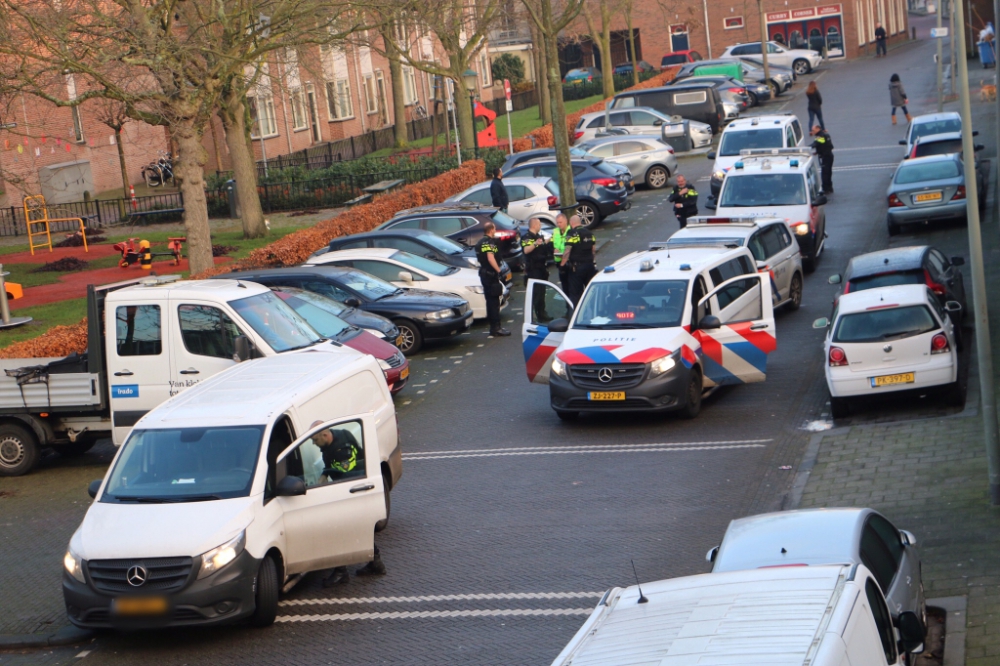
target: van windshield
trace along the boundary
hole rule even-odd
[[[767,128],[725,132],[722,137],[722,142],[719,154],[723,156],[738,156],[743,149],[783,148],[783,130],[779,128]]]
[[[573,329],[622,329],[675,327],[680,325],[684,309],[688,281],[680,280],[632,280],[617,282],[592,282],[583,298],[573,325]]]
[[[724,182],[720,198],[719,207],[747,207],[797,205],[807,204],[805,181],[804,175],[796,173],[787,174],[759,174],[735,175],[731,170]]]
[[[263,424],[231,427],[201,427],[141,430],[134,430],[124,445],[106,484],[101,503],[158,503],[204,501],[248,496],[252,486],[264,430]]]
[[[279,353],[307,347],[321,342],[325,339],[311,327],[304,319],[272,292],[268,292],[228,302],[236,311],[268,344],[275,352]]]

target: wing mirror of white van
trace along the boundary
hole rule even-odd
[[[825,317],[814,320],[812,327],[815,329],[821,329],[829,327],[829,319]]]
[[[917,542],[916,537],[910,532],[906,530],[900,530],[901,535],[903,539],[904,544],[911,546],[916,546]]]
[[[292,496],[306,495],[306,488],[304,480],[300,477],[288,475],[284,477],[278,484],[276,490],[276,495],[289,497]]]
[[[813,206],[819,206],[826,205],[828,202],[826,195],[821,194],[814,199],[812,203]]]
[[[839,274],[833,274],[828,279],[828,283],[834,285],[842,283],[842,276]]]
[[[242,362],[250,359],[252,353],[250,339],[244,335],[238,335],[233,339],[234,347],[234,360],[238,362]]]
[[[899,140],[899,145],[903,145],[903,146],[907,145],[907,144],[906,140]]]
[[[956,314],[962,312],[962,307],[960,303],[956,301],[947,301],[944,306],[947,313]]]
[[[717,556],[719,550],[719,546],[716,546],[708,550],[705,557],[706,561],[713,564]]]
[[[711,160],[714,160],[716,157],[716,153],[715,151],[711,151],[707,153],[706,157]]]
[[[413,281],[413,276],[411,272],[403,270],[398,272],[398,279],[410,285]]]
[[[705,205],[706,209],[713,211],[717,209],[717,200],[712,198],[707,198]]]
[[[701,330],[712,330],[721,328],[721,320],[716,315],[705,315],[699,323],[698,328]]]
[[[91,498],[96,498],[97,493],[100,489],[103,479],[98,479],[91,482],[88,486],[88,493]]]
[[[900,651],[906,653],[921,653],[924,649],[923,639],[924,633],[921,621],[913,611],[904,611],[898,617],[897,624],[899,631],[900,641]]]
[[[568,331],[568,320],[565,318],[558,318],[549,322],[547,326],[550,332],[558,332],[560,333]]]

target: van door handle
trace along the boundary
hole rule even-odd
[[[199,370],[192,368],[188,368],[190,369],[180,371],[179,374],[186,375],[196,374],[200,374]]]
[[[757,324],[753,324],[750,326],[750,330],[759,330],[764,329],[769,327],[769,324],[765,323],[759,323]]]
[[[352,494],[357,492],[361,492],[371,490],[375,488],[374,484],[368,484],[362,485],[351,487],[349,491]]]
[[[126,369],[123,370],[118,372],[113,373],[115,377],[116,376],[133,376],[134,373]]]
[[[529,334],[533,334],[533,335],[538,333],[538,329],[536,328],[529,328],[525,331]]]

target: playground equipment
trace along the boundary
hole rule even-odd
[[[74,221],[79,222],[85,252],[89,252],[87,244],[84,220],[79,217],[49,218],[49,208],[46,203],[43,195],[26,196],[23,201],[24,212],[28,235],[31,255],[35,255],[35,249],[47,247],[51,253],[53,251],[51,238],[50,223]],[[45,237],[45,242],[35,243],[35,237]]]
[[[28,323],[32,321],[32,317],[12,317],[10,311],[8,301],[10,288],[15,286],[19,298],[22,293],[21,284],[13,283],[5,283],[5,277],[11,273],[2,270],[3,266],[0,263],[0,329],[10,328]]]
[[[113,244],[114,249],[121,253],[122,257],[119,263],[119,268],[126,269],[131,265],[138,263],[142,270],[151,270],[154,256],[167,256],[172,257],[175,265],[179,265],[182,255],[183,243],[187,237],[168,237],[168,252],[152,252],[150,241],[138,238],[130,238],[125,242]]]

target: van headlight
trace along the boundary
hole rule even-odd
[[[441,320],[450,318],[454,316],[453,310],[449,308],[431,312],[430,312],[425,315],[425,319],[432,320]]]
[[[799,223],[793,226],[794,233],[797,235],[802,236],[809,234],[810,230],[808,223]]]
[[[656,359],[651,362],[650,377],[655,377],[663,374],[676,366],[676,361],[673,354],[669,354]]]
[[[568,378],[566,364],[556,357],[552,361],[551,369],[552,373],[564,379]]]
[[[63,562],[66,572],[79,582],[84,583],[85,579],[82,569],[82,560],[69,549],[65,553]]]
[[[204,578],[218,571],[233,561],[243,552],[245,545],[245,530],[244,530],[231,540],[205,553],[201,557],[201,568],[198,575],[198,579]]]
[[[712,178],[719,181],[723,180],[725,176],[725,172],[722,170],[718,170],[714,172],[713,171]]]
[[[473,285],[466,288],[471,292],[477,294],[484,294],[484,288],[480,285]]]

